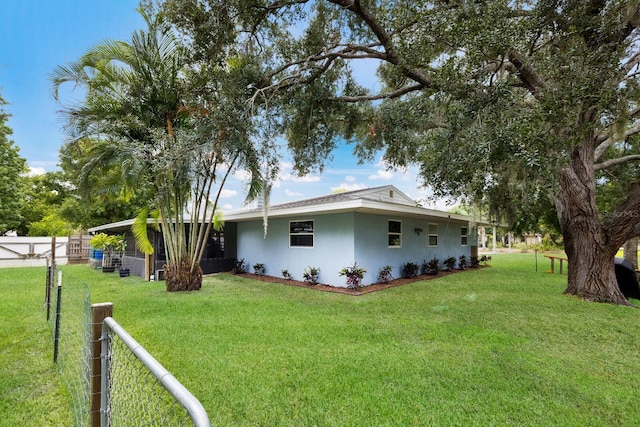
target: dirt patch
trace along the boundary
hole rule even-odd
[[[341,287],[336,287],[325,284],[310,285],[303,281],[289,280],[283,278],[265,275],[258,275],[250,273],[246,273],[238,274],[238,276],[271,283],[277,283],[290,286],[294,286],[306,288],[311,290],[327,292],[339,293],[348,295],[357,296],[366,294],[419,281],[436,279],[447,275],[456,274],[465,271],[487,267],[485,266],[480,266],[475,268],[471,268],[467,270],[456,270],[442,271],[435,275],[420,275],[414,278],[409,279],[401,278],[394,279],[385,283],[377,283],[362,287],[360,290]]]

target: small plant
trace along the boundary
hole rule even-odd
[[[320,270],[319,268],[311,267],[309,267],[309,270],[305,269],[303,273],[303,280],[309,285],[317,285],[319,276]]]
[[[358,267],[356,262],[353,266],[343,268],[339,273],[340,276],[347,276],[347,287],[352,288],[358,290],[362,287],[362,280],[366,271],[366,269]]]
[[[439,261],[438,259],[434,257],[434,258],[427,262],[425,261],[422,265],[421,270],[421,274],[424,274],[437,275],[440,270],[440,266]]]
[[[233,274],[242,274],[246,272],[246,268],[244,259],[240,259],[235,261],[232,271]]]
[[[491,260],[491,256],[483,255],[482,255],[479,261],[484,265],[487,265]]]
[[[458,259],[458,267],[460,270],[464,270],[469,266],[467,258],[465,255],[461,255]]]
[[[124,235],[108,235],[105,233],[98,233],[90,239],[90,245],[95,249],[97,249],[103,252],[102,267],[102,272],[113,272],[116,267],[120,267],[121,261],[114,256],[122,251],[123,256],[126,248],[126,241]]]
[[[265,265],[262,263],[257,263],[252,266],[255,274],[261,276],[265,274]]]
[[[283,278],[287,280],[292,280],[292,276],[290,272],[287,272],[289,271],[285,269],[284,271],[283,269],[281,273]]]
[[[453,270],[457,261],[455,257],[450,257],[446,259],[443,261],[446,270]]]
[[[408,262],[403,265],[401,274],[403,278],[413,278],[417,277],[420,266],[416,263],[410,262]]]
[[[378,282],[387,283],[393,279],[391,272],[393,268],[392,266],[388,265],[387,265],[380,270],[378,277]]]

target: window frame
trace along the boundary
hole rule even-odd
[[[394,219],[388,219],[387,222],[387,247],[395,249],[396,248],[401,248],[402,246],[402,220]],[[397,223],[400,225],[400,231],[398,232],[393,231],[393,233],[390,229],[390,226],[392,222]],[[390,240],[391,236],[398,236],[398,244],[396,245],[392,245],[390,244]]]
[[[427,237],[427,242],[429,247],[437,247],[438,245],[439,225],[436,223],[430,223],[428,224]],[[431,227],[434,226],[435,228],[435,233],[436,234],[432,233]],[[433,237],[435,237],[435,244],[432,244],[431,239]]]
[[[461,246],[468,246],[468,234],[469,228],[467,227],[461,227],[461,235],[460,233],[461,241]]]
[[[289,248],[314,248],[315,244],[315,220],[311,219],[306,219],[302,220],[289,220],[288,224]],[[310,221],[312,230],[311,232],[292,232],[292,223],[309,223]],[[292,244],[292,236],[311,236],[311,245],[305,245],[295,244],[297,245]]]

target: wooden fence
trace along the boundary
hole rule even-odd
[[[10,237],[2,236],[0,239],[0,267],[12,267],[45,266],[47,256],[54,255],[58,264],[75,263],[87,263],[89,258],[89,240],[90,236],[50,237]]]

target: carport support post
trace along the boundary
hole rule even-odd
[[[493,226],[493,238],[492,243],[493,247],[492,250],[495,255],[496,251],[496,237],[497,229],[495,223]]]
[[[109,302],[106,303],[92,304],[92,315],[91,358],[90,391],[90,420],[92,427],[100,427],[101,414],[100,410],[101,406],[101,376],[102,370],[101,366],[102,334],[102,326],[103,322],[106,317],[112,317],[113,311],[113,304]]]

